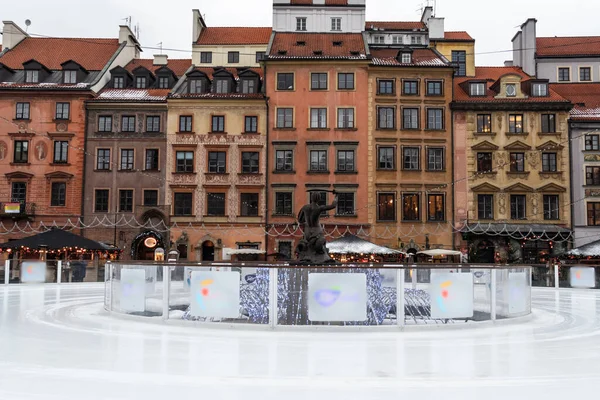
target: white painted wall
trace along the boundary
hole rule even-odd
[[[261,66],[256,61],[256,52],[266,52],[267,44],[262,45],[244,45],[215,46],[197,45],[193,46],[193,51],[192,60],[193,64],[199,67],[213,67],[217,66],[232,67],[257,67]],[[228,52],[235,51],[240,52],[240,63],[228,64]],[[201,52],[206,52],[213,52],[212,59],[212,63],[201,63]]]
[[[124,67],[126,65],[132,60],[140,57],[140,51],[139,44],[135,38],[135,36],[128,26],[121,25],[119,32],[119,39],[120,43],[126,43],[125,47],[120,52],[97,83],[91,89],[96,92],[102,89],[110,80],[110,70],[118,66]]]
[[[2,40],[2,49],[13,48],[20,42],[24,39],[29,36],[26,32],[21,29],[17,24],[12,21],[3,21]]]
[[[273,30],[279,32],[296,32],[296,17],[307,17],[307,32],[318,33],[325,33],[330,32],[334,33],[340,31],[331,31],[331,18],[342,18],[342,33],[359,33],[364,30],[365,22],[365,7],[359,7],[355,8],[335,7],[293,7],[286,8],[278,6],[273,8]]]
[[[391,33],[388,31],[367,31],[367,39],[369,44],[380,44],[375,42],[375,37],[379,36],[383,36],[385,41],[383,44],[388,45],[392,45],[397,44],[402,45],[406,45],[410,46],[412,42],[411,37],[416,36],[421,36],[421,43],[416,45],[429,45],[429,40],[428,36],[426,32],[396,33]],[[400,42],[394,40],[394,38],[399,38]]]

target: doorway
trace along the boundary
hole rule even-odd
[[[204,241],[202,245],[202,261],[215,261],[215,247],[213,242],[211,241]]]

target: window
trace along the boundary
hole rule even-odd
[[[432,130],[440,130],[444,129],[444,110],[440,109],[428,108],[427,111],[427,129]]]
[[[390,95],[394,94],[394,80],[379,80],[378,83],[378,94],[383,95]]]
[[[354,193],[337,193],[337,202],[336,215],[341,216],[350,216],[355,215],[354,197],[355,197]]]
[[[600,185],[600,167],[586,167],[586,185],[593,186],[591,185],[596,186]]]
[[[587,215],[588,221],[587,225],[590,226],[599,226],[600,224],[600,202],[588,202],[587,205]]]
[[[320,129],[327,128],[327,108],[311,108],[311,117],[310,128],[315,129]]]
[[[105,189],[96,189],[95,192],[94,212],[99,213],[105,213],[109,211],[109,190]]]
[[[227,79],[216,79],[213,84],[216,84],[215,89],[215,93],[222,94],[229,93],[229,80]]]
[[[525,154],[523,153],[510,153],[510,171],[513,172],[520,173],[525,172]]]
[[[532,95],[535,97],[544,97],[548,95],[548,87],[546,83],[534,83],[533,86]]]
[[[22,205],[26,202],[27,194],[27,183],[23,182],[13,182],[12,184],[11,199],[12,202],[17,202],[22,204]]]
[[[258,63],[263,60],[265,59],[266,53],[267,52],[262,51],[258,51],[257,53],[256,51],[256,56],[255,60],[257,64]]]
[[[278,244],[278,252],[286,257],[289,261],[292,257],[292,242],[288,241],[279,241]]]
[[[526,219],[526,195],[511,195],[510,199],[511,205],[511,219],[516,220],[522,220]]]
[[[241,216],[257,216],[259,215],[258,211],[259,207],[259,195],[256,193],[243,193],[240,195],[241,211]]]
[[[486,94],[486,84],[484,83],[471,83],[470,86],[470,96],[485,96]]]
[[[484,194],[482,195],[478,195],[478,219],[483,220],[490,220],[494,219],[493,204],[493,195]]]
[[[401,111],[403,111],[403,129],[419,129],[419,109],[415,108],[405,108]]]
[[[70,103],[56,103],[56,108],[55,119],[58,120],[69,120],[70,114]]]
[[[144,190],[143,193],[143,205],[146,206],[157,206],[158,204],[158,190]]]
[[[30,118],[30,103],[21,103],[21,102],[16,104],[16,119],[19,120],[29,120]]]
[[[516,95],[516,85],[514,84],[506,84],[506,89],[505,87],[507,97],[515,97]]]
[[[275,157],[276,158],[275,163],[276,163],[275,170],[279,172],[289,172],[293,171],[293,150],[276,150]]]
[[[14,163],[28,163],[28,152],[29,142],[27,141],[15,141],[14,144]]]
[[[122,149],[121,152],[121,165],[120,170],[126,171],[128,170],[130,171],[134,169],[134,150],[132,149]]]
[[[63,71],[63,83],[68,84],[76,84],[77,82],[77,71],[73,70],[67,70]]]
[[[226,152],[217,152],[211,151],[213,152],[209,152],[209,168],[208,173],[226,173]]]
[[[401,63],[404,64],[410,64],[412,61],[412,57],[411,53],[402,53],[401,56]]]
[[[455,69],[455,76],[466,76],[466,51],[452,51],[451,55],[452,59],[452,62],[457,65],[458,69]]]
[[[558,68],[558,81],[570,81],[570,68]]]
[[[327,73],[311,73],[311,90],[327,90],[328,86],[328,77]]]
[[[157,149],[147,149],[145,153],[145,170],[152,171],[158,171],[159,169],[159,150]]]
[[[402,194],[403,208],[403,221],[419,221],[420,219],[419,206],[420,194]]]
[[[228,53],[228,63],[239,63],[239,59],[240,53],[236,51],[231,51],[229,52]]]
[[[254,116],[245,116],[245,129],[244,133],[257,133],[257,125],[258,117]]]
[[[427,171],[444,171],[444,148],[427,148]]]
[[[38,83],[39,81],[39,71],[37,70],[25,70],[25,82],[28,83]]]
[[[395,170],[395,159],[394,155],[395,147],[378,147],[378,169],[383,170]]]
[[[162,77],[158,77],[158,88],[161,89],[168,89],[170,86],[168,77],[160,76]]]
[[[254,79],[242,79],[241,83],[242,85],[242,93],[247,94],[257,93],[256,92],[256,83]]]
[[[292,73],[278,73],[277,76],[277,90],[283,91],[286,90],[294,90],[294,74]]]
[[[352,90],[355,88],[354,81],[354,73],[338,73],[338,89],[341,90]]]
[[[201,52],[200,55],[200,62],[203,63],[212,63],[212,52]]]
[[[259,173],[259,152],[242,152],[242,173],[247,174],[255,174]]]
[[[125,86],[125,81],[124,77],[120,76],[118,76],[113,78],[113,87],[116,89],[123,89]]]
[[[307,29],[307,18],[305,17],[297,17],[296,20],[296,31],[306,31]]]
[[[179,119],[179,132],[192,132],[192,116],[180,116]]]
[[[328,171],[327,158],[327,150],[311,150],[310,153],[310,172],[324,172]]]
[[[207,216],[226,216],[225,209],[225,193],[207,193]]]
[[[393,36],[392,37],[392,43],[395,44],[403,44],[403,36],[399,35],[395,35]]]
[[[374,37],[374,43],[377,44],[385,44],[385,36],[379,35]]]
[[[523,133],[523,126],[524,128],[523,119],[523,115],[521,114],[510,114],[509,117],[509,133]]]
[[[142,76],[137,76],[136,79],[136,88],[139,89],[143,89],[147,87],[147,78]]]
[[[225,117],[223,116],[212,116],[211,132],[216,133],[222,133],[225,131],[224,126]]]
[[[174,216],[189,216],[193,215],[192,209],[193,197],[192,193],[174,193]]]
[[[119,212],[133,212],[133,190],[119,190]]]
[[[51,207],[66,206],[66,183],[62,182],[53,182],[51,186]]]
[[[146,119],[146,132],[153,133],[160,132],[160,116],[147,116]]]
[[[378,107],[378,129],[395,129],[395,107]]]
[[[338,163],[337,164],[337,171],[342,172],[355,172],[355,156],[354,158],[355,152],[352,150],[341,150],[337,152]]]
[[[194,151],[176,151],[176,173],[194,173]]]
[[[396,221],[395,202],[395,193],[378,193],[378,221]]]
[[[542,133],[555,133],[556,131],[556,118],[555,114],[542,114],[541,119],[542,117]]]
[[[68,145],[69,147],[68,141],[54,141],[54,152],[53,163],[61,163],[63,164],[68,162]]]
[[[96,169],[100,171],[107,171],[111,169],[110,166],[110,161],[111,155],[110,157],[111,150],[109,149],[97,149],[97,160]]]
[[[585,138],[585,150],[588,151],[596,151],[600,150],[600,135],[586,135]]]
[[[545,172],[557,172],[557,153],[543,153],[542,156],[542,171]]]
[[[440,81],[428,81],[427,84],[427,95],[430,96],[441,96],[443,95],[442,82]]]
[[[445,203],[443,194],[435,194],[431,195],[428,195],[428,221],[445,221]]]
[[[354,120],[354,108],[338,108],[338,128],[345,129],[352,129],[355,127]]]
[[[418,95],[419,93],[419,82],[415,80],[404,80],[403,83],[403,95]]]
[[[477,172],[481,172],[485,173],[488,172],[492,172],[492,153],[490,152],[485,152],[483,153],[477,153]]]
[[[580,81],[591,81],[591,68],[589,67],[580,67],[580,71],[579,69],[580,75]]]
[[[477,117],[477,132],[480,133],[491,133],[492,131],[492,118],[491,114],[478,114]]]
[[[112,132],[112,116],[99,116],[98,123],[98,132]]]
[[[122,119],[121,131],[124,132],[135,132],[135,128],[136,118],[135,116],[123,116]]]
[[[337,17],[333,17],[335,18],[331,18],[331,31],[341,31],[342,29],[342,19]]]
[[[278,108],[277,111],[277,128],[293,128],[293,109],[291,108]]]
[[[277,192],[275,195],[275,215],[293,215],[292,198],[292,192]]]
[[[202,79],[191,79],[189,82],[189,93],[192,94],[199,94],[205,92],[204,85],[205,87],[204,82],[206,82]]]
[[[544,211],[544,220],[560,220],[559,211],[559,195],[543,195]]]
[[[420,170],[419,153],[419,147],[403,147],[403,170]]]
[[[422,42],[422,37],[420,36],[411,36],[411,43],[412,45],[421,44]]]

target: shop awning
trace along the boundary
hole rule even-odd
[[[256,255],[265,254],[265,250],[251,249],[233,249],[229,251],[228,250],[228,254],[233,255]]]
[[[51,229],[51,230],[32,236],[23,239],[0,244],[0,248],[7,249],[13,249],[28,248],[34,250],[44,249],[49,250],[61,250],[67,248],[104,251],[115,251],[115,248],[86,238],[82,236],[66,231],[59,229]]]
[[[599,241],[595,241],[579,247],[571,250],[565,253],[564,256],[585,257],[600,257],[600,239]]]
[[[462,233],[469,233],[479,235],[502,236],[509,236],[518,240],[527,238],[533,235],[537,236],[542,240],[566,240],[572,235],[572,231],[559,225],[543,224],[519,224],[497,223],[467,223],[461,230]]]
[[[427,250],[416,253],[419,254],[435,257],[433,256],[458,256],[462,254],[460,251],[449,250],[441,249],[435,249],[431,250]]]
[[[377,255],[386,255],[407,254],[400,251],[377,245],[354,235],[347,235],[326,244],[330,254],[354,254]]]

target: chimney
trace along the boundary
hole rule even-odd
[[[421,22],[422,22],[428,26],[430,18],[432,18],[433,14],[433,7],[431,6],[426,6],[423,11]]]
[[[193,38],[192,42],[195,43],[197,42],[200,35],[203,29],[207,27],[199,10],[198,9],[194,9],[192,10],[193,14]]]
[[[522,36],[521,58],[523,71],[532,76],[536,76],[536,63],[535,59],[537,38],[536,37],[536,26],[537,20],[533,18],[530,18],[521,26]]]
[[[312,1],[313,5],[325,5],[325,0],[314,0]]]
[[[506,67],[510,67],[514,66],[513,61],[514,60],[507,60],[504,62],[504,66]]]
[[[30,36],[12,21],[3,21],[2,40],[2,49],[13,48],[19,43],[23,40]]]
[[[153,65],[158,66],[166,66],[168,63],[168,55],[164,54],[155,54],[154,56],[154,60]]]
[[[429,38],[432,40],[444,39],[445,35],[445,22],[444,18],[432,17],[428,20]]]

